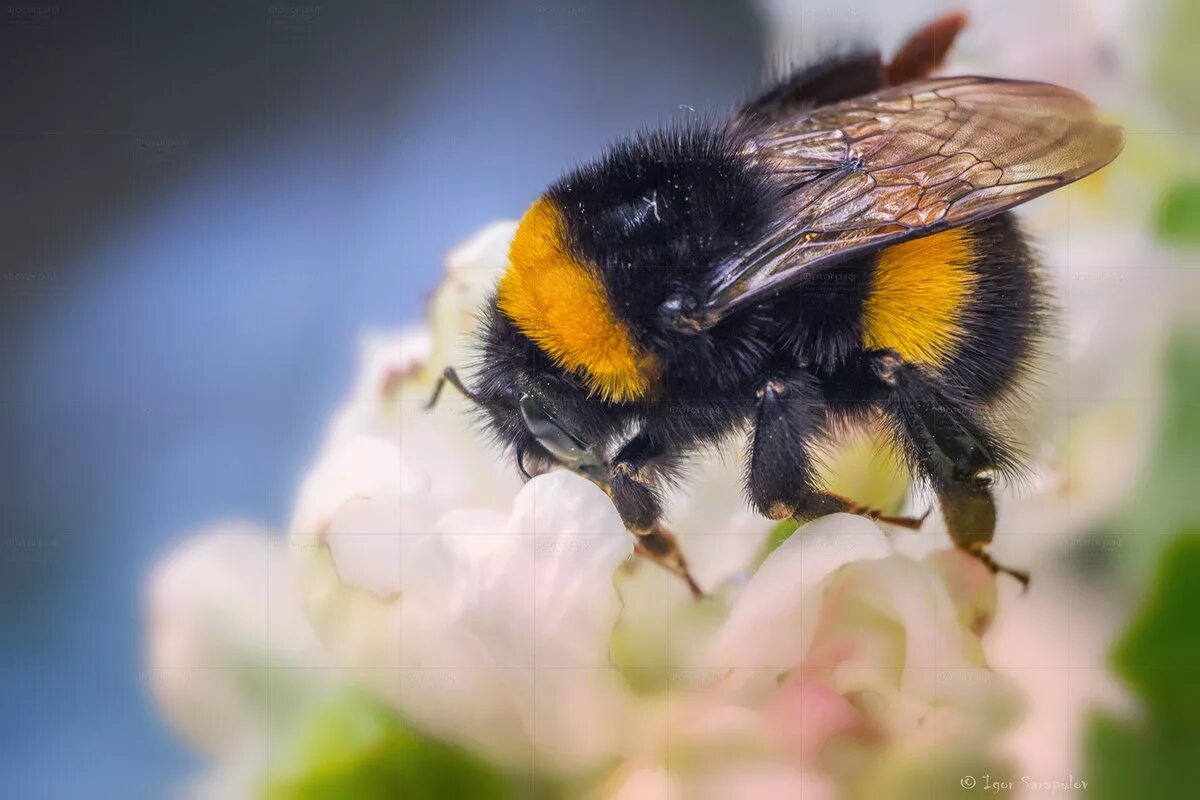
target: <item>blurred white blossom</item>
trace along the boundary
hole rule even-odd
[[[511,225],[486,229],[451,256],[447,280],[432,300],[432,328],[368,337],[354,394],[335,415],[325,444],[300,489],[290,535],[291,575],[280,572],[281,540],[246,528],[201,536],[165,560],[152,579],[150,657],[156,695],[170,721],[226,764],[208,779],[221,787],[249,771],[231,743],[268,737],[258,705],[233,685],[248,659],[273,666],[269,679],[319,666],[325,680],[356,685],[387,701],[404,721],[426,734],[460,745],[509,771],[531,770],[568,783],[590,776],[593,791],[615,797],[659,797],[674,789],[689,797],[764,796],[896,785],[954,763],[998,763],[1002,739],[1021,713],[1020,691],[988,667],[982,639],[997,613],[996,582],[980,565],[931,532],[889,538],[866,519],[838,514],[805,526],[753,568],[772,525],[745,509],[732,451],[703,459],[688,486],[673,494],[669,517],[709,598],[695,603],[676,577],[633,558],[630,540],[607,497],[586,479],[554,471],[522,485],[467,423],[465,402],[448,392],[434,411],[423,409],[439,367],[469,359],[461,344],[473,324],[473,311],[503,267]],[[861,456],[861,442],[831,461],[885,504],[899,501],[891,460]],[[1039,515],[1065,505],[1047,492],[1010,500],[1013,509],[1036,503]],[[1059,533],[1070,532],[1071,513],[1062,512]]]

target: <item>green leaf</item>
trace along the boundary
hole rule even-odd
[[[340,693],[315,704],[307,713],[269,772],[262,794],[272,800],[390,800],[401,796],[406,800],[439,800],[443,798],[506,799],[518,797],[510,783],[499,772],[458,748],[420,736],[400,722],[386,707],[358,693]]]
[[[1200,723],[1200,529],[1192,529],[1177,537],[1164,555],[1158,577],[1144,606],[1115,649],[1113,660],[1116,670],[1144,702],[1158,725],[1183,733],[1194,733]]]
[[[1173,245],[1196,247],[1200,245],[1200,181],[1191,180],[1176,183],[1168,188],[1158,206],[1155,217],[1156,234],[1161,239]]]
[[[1167,351],[1162,371],[1166,384],[1162,419],[1153,450],[1154,455],[1126,506],[1110,527],[1110,533],[1120,537],[1124,557],[1119,566],[1126,571],[1125,577],[1135,586],[1147,585],[1166,544],[1172,540],[1174,533],[1200,523],[1200,492],[1195,491],[1195,475],[1200,474],[1200,337],[1181,335],[1175,337]]]
[[[1114,668],[1142,702],[1145,714],[1135,722],[1107,715],[1096,715],[1089,721],[1085,743],[1090,791],[1103,800],[1133,797],[1176,798],[1194,796],[1200,778],[1200,630],[1200,528],[1192,528],[1177,536],[1163,553],[1159,571],[1146,601],[1116,646],[1113,656]]]
[[[1169,111],[1187,128],[1193,130],[1200,124],[1200,83],[1194,78],[1200,71],[1200,49],[1195,45],[1200,38],[1200,4],[1192,0],[1170,0],[1160,12],[1163,21],[1161,25],[1162,36],[1152,47],[1153,86]]]
[[[1200,737],[1193,735],[1171,735],[1147,725],[1128,721],[1106,714],[1095,714],[1087,723],[1084,745],[1088,758],[1088,796],[1104,800],[1126,800],[1130,798],[1168,798],[1172,800],[1194,796],[1196,788],[1200,783]]]
[[[1156,455],[1117,530],[1124,531],[1146,567],[1138,583],[1146,586],[1146,599],[1113,649],[1112,665],[1141,703],[1143,713],[1132,721],[1100,713],[1089,719],[1085,744],[1088,765],[1089,795],[1112,799],[1132,797],[1175,798],[1194,796],[1200,783],[1200,639],[1200,494],[1195,489],[1195,475],[1200,473],[1200,340],[1182,335],[1171,344],[1165,366],[1167,388],[1163,422],[1155,449]]]

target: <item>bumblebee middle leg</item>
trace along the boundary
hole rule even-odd
[[[904,362],[896,352],[878,351],[866,355],[866,364],[871,374],[885,389],[884,409],[915,472],[929,481],[937,495],[949,533],[956,546],[975,556],[994,573],[1005,572],[1027,586],[1029,573],[997,564],[986,549],[993,539],[996,514],[991,488],[995,472],[1011,467],[1012,459],[976,412],[935,376],[917,365]]]
[[[749,447],[746,481],[748,494],[758,511],[768,518],[779,520],[791,517],[802,522],[835,512],[860,514],[883,522],[916,529],[923,519],[889,516],[827,491],[819,485],[816,460],[812,452],[814,443],[826,432],[826,401],[819,381],[810,373],[800,368],[769,378],[757,390],[757,413]]]

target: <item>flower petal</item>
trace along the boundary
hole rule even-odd
[[[839,567],[857,560],[883,558],[890,553],[885,537],[875,524],[858,515],[834,514],[803,526],[773,552],[749,581],[707,656],[707,663],[715,667],[788,670],[800,663],[810,643],[821,602],[809,595],[810,590]]]
[[[319,643],[292,596],[284,540],[248,523],[226,523],[195,534],[157,563],[149,577],[146,594],[148,620],[147,659],[151,690],[164,717],[193,744],[207,751],[231,753],[265,737],[269,678],[275,669],[320,663]]]

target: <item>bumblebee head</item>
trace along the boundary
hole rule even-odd
[[[588,477],[603,487],[608,471],[604,451],[612,425],[604,404],[598,403],[583,382],[554,368],[545,353],[515,327],[513,322],[499,311],[495,299],[485,310],[483,328],[480,333],[480,360],[473,387],[464,391],[476,403],[480,421],[496,440],[514,455],[517,467],[526,479],[555,467],[564,467]]]

